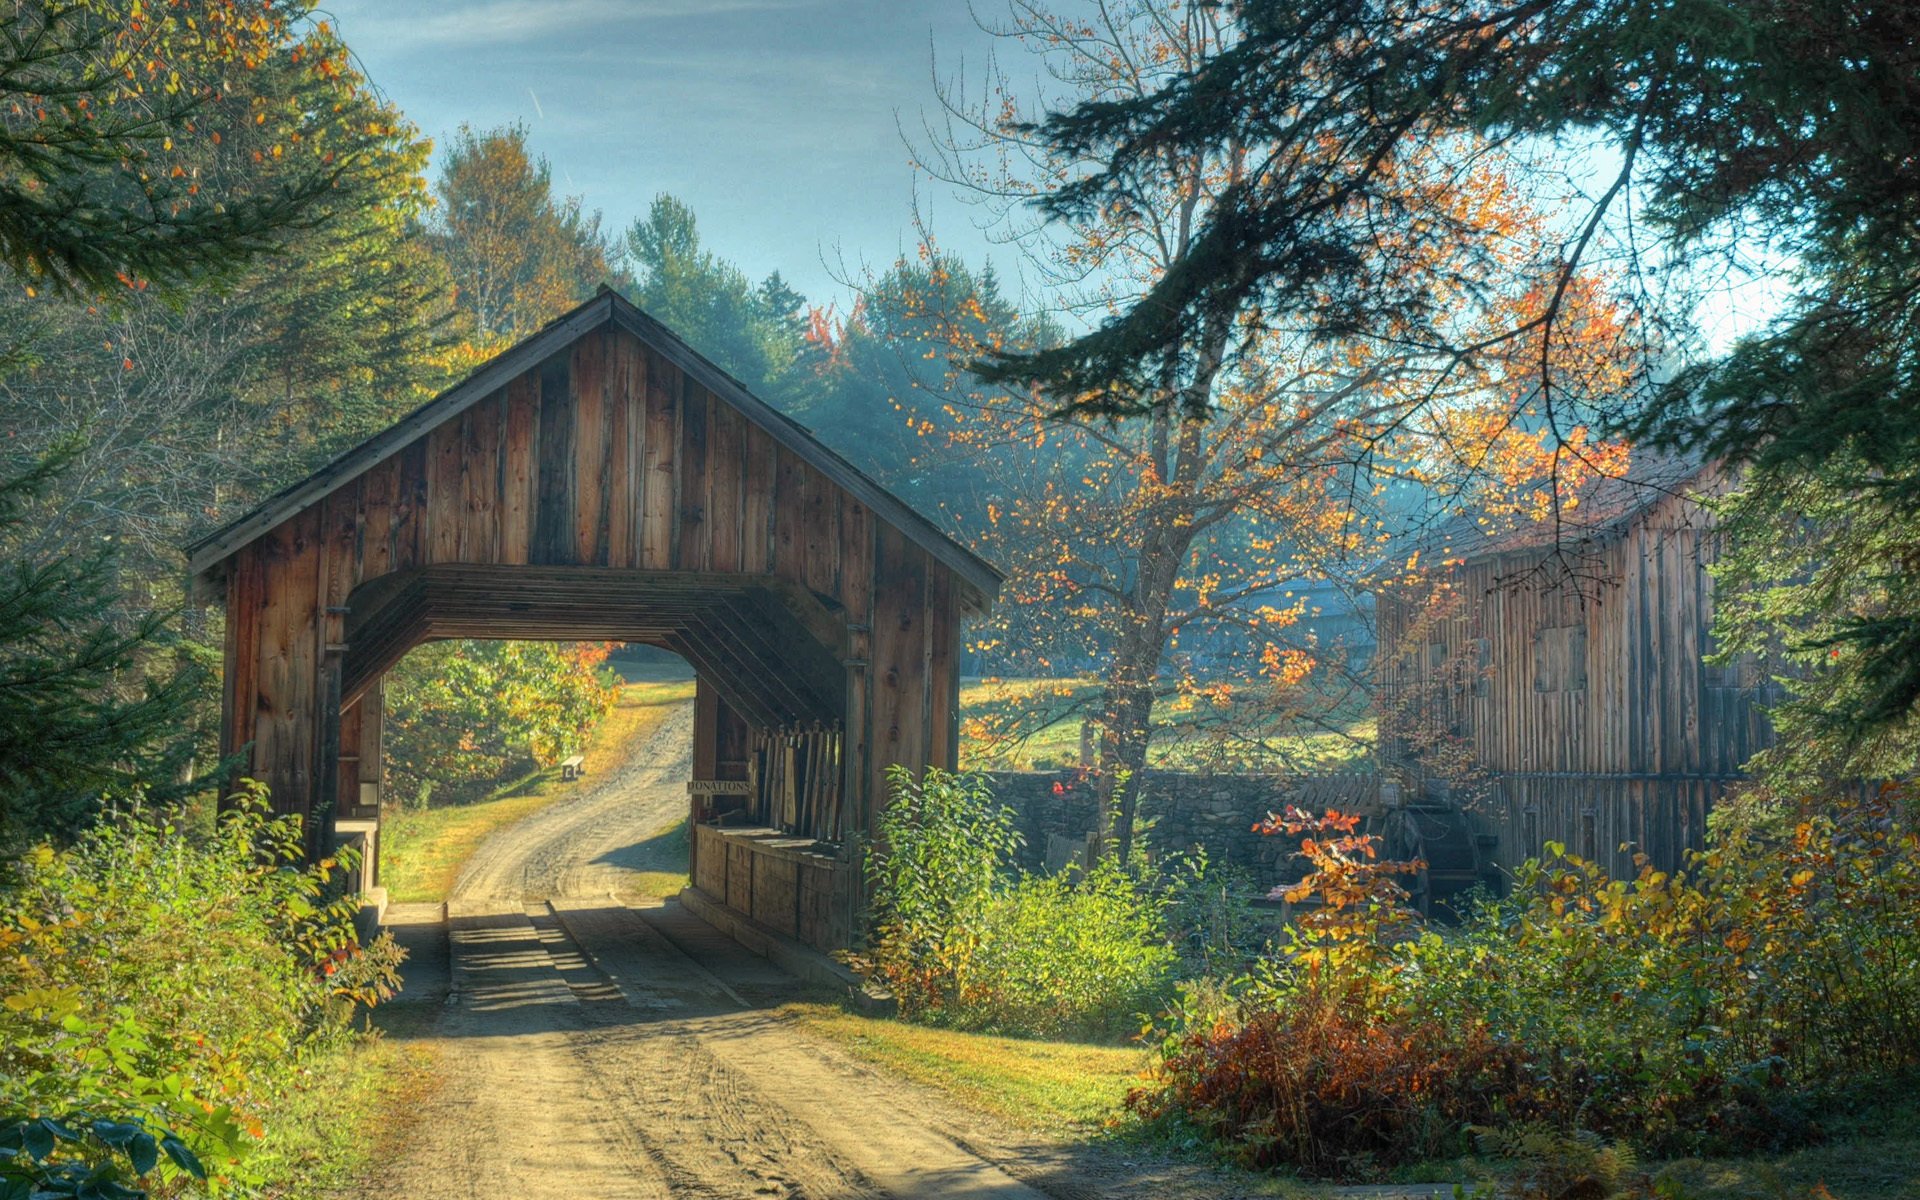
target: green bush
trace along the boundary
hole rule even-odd
[[[1077,880],[1064,875],[1024,876],[994,892],[977,915],[977,933],[955,976],[952,1007],[955,1024],[1039,1035],[1079,1034],[1110,1035],[1138,1032],[1140,1014],[1153,1011],[1164,1001],[1180,956],[1168,942],[1162,902],[1119,866],[1105,861]]]
[[[1714,816],[1707,847],[1676,874],[1642,863],[1634,879],[1618,880],[1562,849],[1523,870],[1509,899],[1487,902],[1456,930],[1420,929],[1405,908],[1393,864],[1380,863],[1348,819],[1291,822],[1314,871],[1290,896],[1310,905],[1281,951],[1227,996],[1194,989],[1170,1024],[1153,1082],[1129,1099],[1138,1113],[1188,1122],[1242,1160],[1348,1179],[1466,1147],[1475,1127],[1519,1126],[1667,1155],[1777,1149],[1821,1136],[1811,1114],[1894,1088],[1920,1070],[1920,830],[1909,791],[1795,806],[1751,796],[1727,802]]]
[[[362,948],[351,927],[358,899],[335,898],[330,881],[339,864],[304,867],[297,819],[269,817],[258,792],[243,795],[209,838],[194,838],[166,822],[137,815],[95,828],[64,852],[41,846],[20,859],[0,899],[0,1142],[15,1135],[38,1143],[40,1169],[93,1169],[129,1153],[147,1182],[177,1189],[191,1177],[191,1163],[204,1163],[220,1188],[252,1183],[245,1151],[262,1134],[281,1096],[352,1035],[348,1020],[356,1006],[389,996],[400,953],[386,936]]]
[[[1165,996],[1178,958],[1166,935],[1165,899],[1133,874],[1107,863],[1079,879],[1019,875],[1011,860],[1020,843],[1010,810],[995,800],[984,778],[928,768],[923,782],[897,767],[890,774],[892,802],[880,816],[866,859],[871,891],[869,944],[854,964],[890,988],[908,1018],[1016,1034],[1113,1034]]]

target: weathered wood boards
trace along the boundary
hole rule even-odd
[[[1632,866],[1619,846],[1630,842],[1663,867],[1677,866],[1686,850],[1702,844],[1706,811],[1771,736],[1764,718],[1765,687],[1755,672],[1706,666],[1700,659],[1711,649],[1712,581],[1707,569],[1718,552],[1709,512],[1682,494],[1669,494],[1638,509],[1563,565],[1544,551],[1470,558],[1445,575],[1454,600],[1437,620],[1421,615],[1428,591],[1383,591],[1378,606],[1382,705],[1430,736],[1462,739],[1494,781],[1483,823],[1500,837],[1495,859],[1509,868],[1553,840],[1620,871]],[[1710,474],[1692,486],[1718,486]]]
[[[998,575],[617,297],[602,296],[481,370],[473,379],[196,547],[196,576],[221,586],[228,609],[223,746],[246,753],[245,774],[267,783],[281,811],[343,815],[378,807],[379,677],[412,646],[438,637],[509,637],[645,641],[680,652],[702,676],[696,778],[744,779],[757,763],[756,806],[785,830],[833,842],[870,824],[887,765],[953,765],[960,621],[989,601]],[[772,882],[798,914],[809,891],[802,872]],[[704,879],[725,864],[697,863]]]

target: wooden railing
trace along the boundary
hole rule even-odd
[[[749,737],[748,764],[755,818],[769,826],[789,833],[838,844],[847,833],[842,784],[843,731],[837,726],[817,723],[754,731]]]

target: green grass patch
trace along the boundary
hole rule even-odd
[[[619,706],[625,708],[650,709],[693,701],[695,690],[695,681],[691,679],[671,679],[667,680],[646,680],[631,682],[624,685]]]
[[[1837,1200],[1920,1200],[1920,1102],[1906,1101],[1832,1124],[1832,1139],[1825,1144],[1778,1155],[1750,1156],[1724,1160],[1686,1160],[1664,1164],[1653,1171],[1656,1183],[1671,1183],[1686,1200],[1780,1200],[1784,1197],[1808,1197],[1821,1185]]]
[[[470,804],[410,810],[387,814],[381,823],[381,880],[393,902],[436,902],[448,896],[469,856],[489,835],[577,792],[583,783],[561,781],[558,769],[544,769],[519,777]],[[694,685],[690,679],[626,684],[614,709],[597,727],[583,753],[589,780],[622,764],[628,755],[669,716],[675,706],[692,699]],[[679,862],[685,862],[684,830],[679,834],[683,848]]]
[[[280,1200],[317,1200],[338,1195],[364,1177],[391,1149],[392,1130],[402,1126],[399,1115],[419,1108],[436,1086],[434,1053],[425,1045],[394,1043],[375,1034],[297,1068],[279,1096],[265,1136],[253,1153],[268,1182],[264,1193]]]
[[[1145,1049],[1062,1041],[1029,1040],[940,1029],[856,1014],[830,1005],[790,1003],[780,1012],[809,1032],[833,1042],[859,1058],[917,1082],[940,1088],[960,1103],[1039,1131],[1057,1135],[1082,1135],[1098,1129],[1119,1112],[1121,1101],[1149,1061]]]
[[[1082,715],[1076,710],[1097,688],[1092,679],[984,679],[964,682],[960,694],[962,725],[961,766],[965,769],[1022,770],[1067,769],[1081,764]],[[1272,718],[1251,714],[1236,726],[1236,740],[1224,748],[1197,731],[1220,722],[1224,715],[1195,700],[1162,700],[1154,709],[1155,740],[1148,759],[1153,767],[1174,770],[1275,765],[1298,771],[1327,772],[1354,769],[1365,760],[1376,729],[1371,717],[1356,715],[1339,730],[1306,734],[1259,727]],[[1000,736],[1007,729],[1019,729],[1019,737]],[[1266,737],[1264,749],[1246,739]],[[1219,759],[1223,748],[1232,754],[1230,762]]]
[[[623,877],[621,899],[627,902],[662,899],[674,896],[690,884],[688,869],[690,852],[687,822],[683,819],[654,835],[633,849],[634,859],[623,863],[630,872]]]

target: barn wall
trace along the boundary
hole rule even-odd
[[[1500,836],[1497,858],[1510,867],[1553,840],[1624,869],[1623,841],[1637,844],[1664,866],[1676,865],[1685,849],[1701,845],[1706,810],[1769,738],[1758,672],[1743,667],[1708,667],[1714,601],[1708,568],[1718,553],[1718,539],[1703,509],[1682,497],[1666,497],[1600,544],[1558,560],[1541,551],[1486,558],[1455,566],[1437,586],[1451,593],[1443,620],[1421,617],[1430,590],[1388,591],[1378,601],[1382,708],[1425,737],[1456,737],[1492,779],[1481,826]],[[1386,748],[1390,761],[1407,761],[1411,738]],[[1566,648],[1574,637],[1584,641],[1584,665],[1572,662]]]
[[[339,715],[327,712],[329,688],[338,688],[349,596],[361,585],[391,573],[438,564],[593,566],[738,575],[795,584],[817,599],[831,626],[814,632],[844,664],[845,747],[842,768],[849,809],[863,826],[870,820],[882,771],[891,762],[953,764],[961,599],[954,575],[928,552],[638,338],[611,326],[595,331],[445,422],[234,553],[227,567],[226,750],[251,744],[245,773],[268,784],[280,811],[310,813],[324,781],[334,797],[353,796],[374,767],[355,748],[378,740],[377,695]]]

